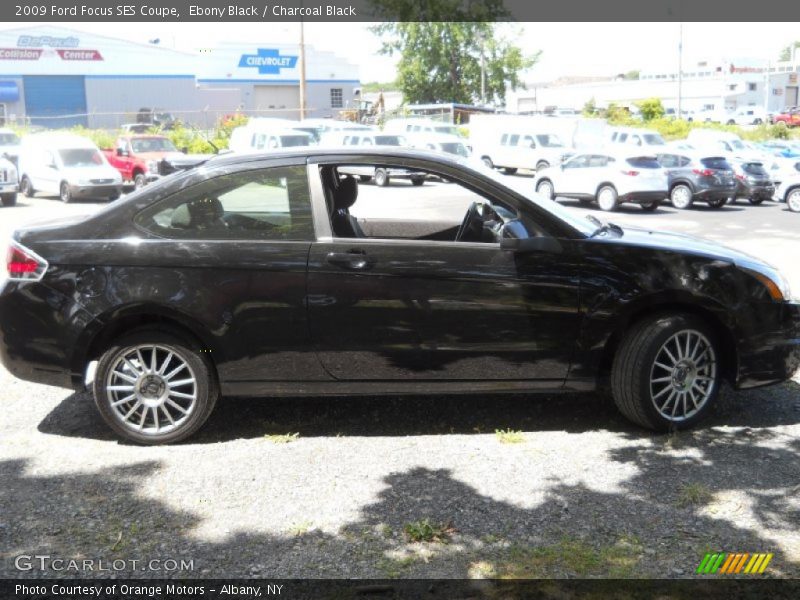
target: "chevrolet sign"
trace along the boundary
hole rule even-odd
[[[274,74],[280,74],[281,68],[295,68],[298,58],[297,56],[280,56],[278,49],[263,49],[259,48],[256,54],[243,54],[240,59],[238,67],[254,67],[258,68],[258,73],[263,75]]]

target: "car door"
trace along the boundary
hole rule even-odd
[[[397,229],[394,236],[338,237],[334,229],[330,238],[319,238],[310,249],[308,283],[309,326],[313,343],[326,370],[338,380],[515,380],[538,381],[548,386],[561,384],[567,373],[578,326],[578,267],[569,256],[545,252],[519,254],[500,248],[499,243],[451,241],[439,234],[404,238]],[[497,197],[476,186],[476,181],[461,182],[450,172],[424,169],[418,164],[399,165],[449,180],[446,192],[428,192],[431,207],[425,211],[425,188],[410,188],[406,194],[385,194],[393,189],[363,186],[349,214],[361,218],[359,202],[376,207],[376,214],[386,214],[388,202],[412,207],[422,218],[406,222],[384,219],[383,226],[429,228],[445,215],[441,208],[449,197],[459,207],[454,218],[449,212],[441,227],[457,224],[473,200],[498,202]],[[365,230],[380,220],[369,215],[361,220]]]
[[[556,179],[554,185],[557,195],[581,195],[586,186],[585,181],[589,158],[589,155],[581,154],[571,158],[558,167],[554,168]]]
[[[295,161],[251,163],[233,172],[221,167],[209,171],[205,180],[172,195],[140,212],[135,218],[137,227],[153,234],[154,239],[137,247],[135,259],[148,266],[140,273],[128,270],[129,286],[143,286],[152,290],[153,301],[164,298],[181,306],[184,313],[203,320],[204,329],[213,332],[217,354],[213,357],[221,379],[228,385],[247,384],[260,381],[330,380],[310,348],[306,302],[306,275],[308,252],[314,237],[314,231],[306,165]]]
[[[57,150],[53,150],[45,149],[40,152],[39,156],[41,157],[36,166],[36,177],[34,181],[35,190],[50,194],[55,194],[59,193],[59,185],[62,174],[59,165],[58,157],[56,155]]]

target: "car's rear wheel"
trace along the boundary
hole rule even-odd
[[[788,208],[794,212],[800,212],[800,188],[798,188],[793,190],[788,194],[786,199]]]
[[[72,196],[69,186],[68,182],[62,182],[60,185],[60,192],[59,196],[62,202],[67,203],[71,202]]]
[[[718,347],[713,333],[702,320],[692,315],[678,314],[663,314],[637,322],[625,336],[614,358],[611,377],[611,388],[616,405],[625,416],[636,424],[655,430],[681,429],[692,426],[706,415],[717,396],[720,382],[720,367],[718,359]]]
[[[754,196],[749,198],[748,197],[749,202],[754,205],[758,205],[762,204],[766,197],[762,196]]]
[[[554,188],[552,183],[548,180],[542,180],[537,184],[536,188],[536,192],[541,195],[549,199],[554,199]]]
[[[214,408],[218,395],[218,386],[211,366],[193,345],[176,336],[145,329],[122,338],[106,351],[100,359],[94,381],[94,394],[95,402],[104,420],[118,434],[129,441],[150,445],[178,442],[192,435],[204,424]]]
[[[617,193],[614,187],[607,185],[603,185],[597,192],[596,200],[601,210],[608,212],[615,211],[619,203]]]
[[[143,187],[147,184],[146,176],[142,173],[137,173],[134,178],[134,189],[139,189]]]
[[[2,200],[2,205],[5,207],[12,207],[16,205],[17,199],[17,193],[11,193],[9,194],[3,194],[1,198]]]
[[[389,184],[390,180],[388,173],[383,169],[376,169],[374,176],[375,184],[380,187],[384,187]]]
[[[656,200],[657,201],[643,202],[640,204],[643,210],[648,212],[652,212],[658,209],[660,205],[660,201]]]
[[[707,204],[712,208],[717,209],[723,208],[728,201],[728,198],[715,198],[706,200]]]
[[[481,159],[485,166],[491,169],[495,167],[494,166],[493,162],[490,157],[484,155]]]
[[[679,184],[674,187],[670,193],[670,199],[673,206],[679,209],[686,209],[690,208],[693,202],[693,194],[691,189],[687,185]]]
[[[424,183],[425,179],[422,177],[415,177],[411,179],[411,182],[413,186],[422,186]]]
[[[505,174],[510,175],[517,173],[518,169],[516,168],[507,167],[503,169]]]
[[[26,198],[33,198],[35,194],[35,191],[30,180],[27,176],[23,176],[20,182],[20,190]]]
[[[542,169],[546,168],[550,166],[548,162],[546,161],[539,161],[536,165],[536,170],[538,171]]]

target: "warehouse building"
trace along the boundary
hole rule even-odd
[[[224,44],[195,53],[178,51],[153,44],[142,44],[54,26],[0,30],[0,118],[5,123],[30,124],[53,128],[81,125],[93,128],[111,128],[136,121],[141,109],[168,113],[185,122],[200,127],[211,127],[220,116],[238,111],[254,116],[298,118],[300,113],[300,79],[299,46],[270,43],[268,39]],[[306,117],[333,117],[358,102],[360,90],[357,67],[332,53],[318,51],[306,45]]]
[[[623,106],[631,106],[639,101],[650,98],[660,98],[665,107],[677,108],[680,94],[682,110],[701,111],[731,111],[744,107],[757,107],[770,112],[777,112],[798,104],[798,74],[800,70],[800,54],[793,61],[775,62],[751,58],[705,59],[685,62],[679,86],[678,69],[661,68],[640,72],[636,79],[619,78],[592,78],[584,82],[568,78],[552,82],[529,82],[524,88],[507,93],[507,111],[512,112],[545,112],[555,107],[580,109],[591,100],[599,107],[605,107],[612,103]]]

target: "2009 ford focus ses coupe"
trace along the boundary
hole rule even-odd
[[[0,294],[0,358],[11,373],[23,379],[81,390],[91,374],[96,405],[108,425],[121,436],[140,443],[170,443],[190,436],[206,421],[220,395],[268,396],[289,395],[589,390],[609,387],[621,412],[638,425],[659,430],[691,426],[709,411],[724,379],[738,389],[776,383],[791,377],[800,363],[800,310],[779,272],[760,261],[713,244],[686,237],[618,227],[576,218],[555,202],[510,189],[500,176],[439,155],[388,148],[371,150],[305,150],[272,155],[220,156],[127,196],[87,219],[18,230],[8,253],[9,278]],[[431,185],[379,188],[348,174],[364,167],[405,169],[424,173]]]

